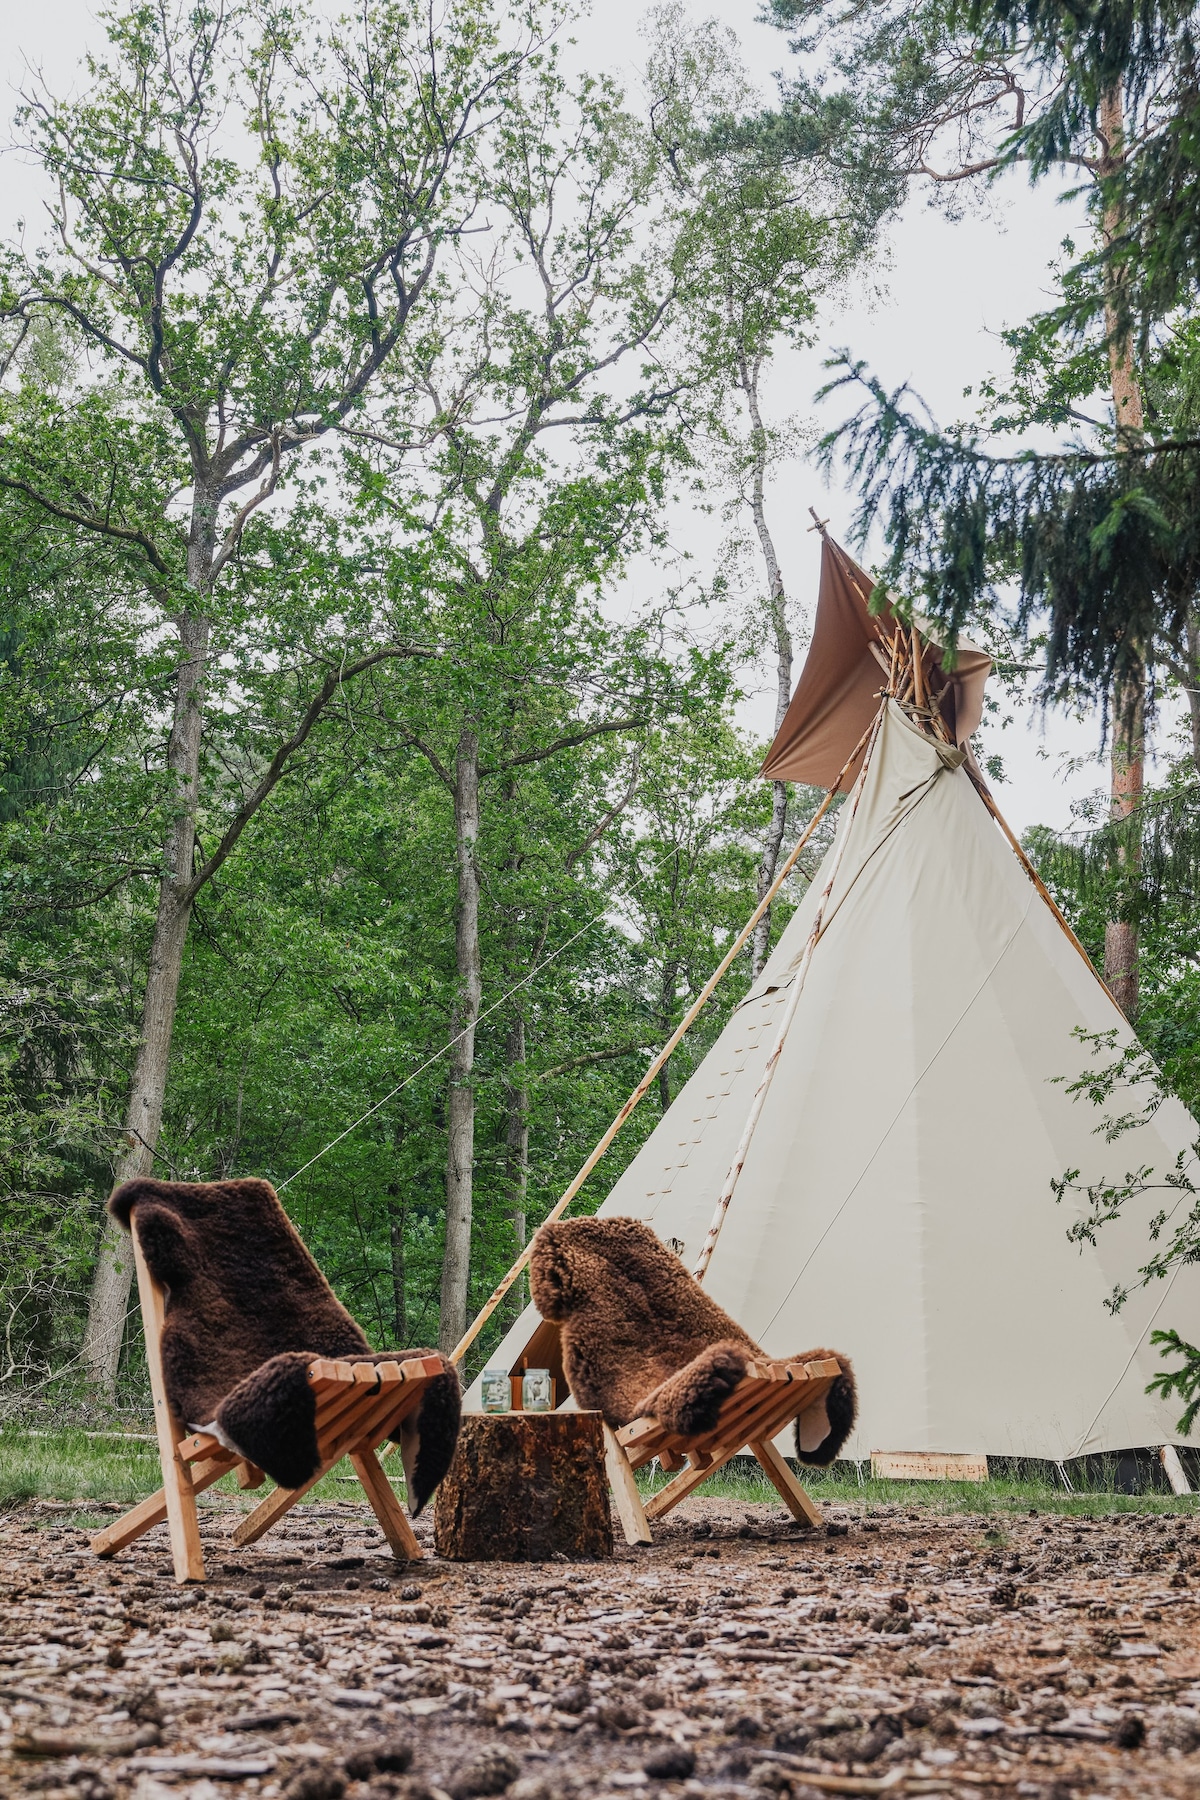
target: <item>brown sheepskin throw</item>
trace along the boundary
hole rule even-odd
[[[194,1184],[135,1179],[119,1186],[109,1200],[109,1213],[128,1230],[134,1207],[139,1238],[150,1272],[167,1291],[162,1347],[165,1388],[176,1417],[190,1428],[215,1425],[230,1445],[285,1488],[299,1487],[317,1471],[316,1400],[305,1374],[314,1357],[378,1361],[437,1354],[424,1348],[377,1354],[332,1291],[295,1230],[270,1184],[258,1178]],[[458,1439],[460,1387],[454,1365],[443,1361],[444,1373],[430,1383],[414,1418],[404,1421],[399,1434],[412,1512],[418,1514],[447,1471]]]
[[[564,1370],[580,1408],[600,1411],[613,1429],[649,1415],[686,1437],[713,1429],[723,1400],[743,1376],[750,1361],[766,1356],[749,1336],[702,1288],[644,1222],[615,1216],[546,1224],[536,1234],[530,1261],[531,1295],[542,1316],[559,1324]],[[856,1391],[850,1363],[840,1352],[817,1349],[790,1360],[836,1355],[844,1370],[823,1400],[797,1420],[797,1455],[806,1463],[826,1466],[835,1460],[852,1429],[856,1415]]]

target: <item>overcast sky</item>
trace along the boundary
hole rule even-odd
[[[823,357],[843,345],[868,362],[889,387],[909,380],[943,422],[968,415],[963,389],[1004,365],[1000,329],[1027,316],[1045,301],[1049,265],[1076,215],[1074,207],[1057,204],[1049,187],[1031,194],[1017,174],[992,217],[949,223],[916,195],[891,236],[890,267],[883,276],[887,293],[873,304],[851,303],[821,322],[819,341],[811,352],[781,356],[766,394],[773,417],[812,417]],[[997,799],[1018,831],[1038,821],[1060,828],[1069,822],[1072,801],[1094,791],[1102,776],[1093,759],[1099,743],[1099,719],[1074,719],[1027,709],[989,747],[1002,751],[1010,776]],[[29,64],[39,66],[57,92],[71,89],[84,48],[102,40],[94,9],[82,0],[42,0],[37,8],[13,8],[0,57],[3,110],[10,119]],[[845,492],[826,490],[816,470],[801,462],[776,481],[769,500],[788,590],[801,608],[814,600],[818,565],[817,539],[807,533],[809,504],[815,504],[838,536],[848,530],[852,504]],[[574,29],[580,61],[636,81],[642,0],[604,0],[594,16]],[[737,30],[749,69],[769,97],[774,91],[773,73],[788,61],[784,36],[756,22],[756,1],[722,0],[694,8],[698,17],[717,16]],[[8,236],[19,216],[37,217],[38,177],[11,151],[0,160],[0,228]],[[765,686],[761,699],[747,708],[747,723],[768,732],[772,707]]]

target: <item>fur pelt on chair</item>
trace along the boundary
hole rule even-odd
[[[531,1297],[543,1317],[559,1324],[565,1375],[580,1407],[600,1411],[612,1429],[650,1415],[684,1436],[696,1436],[714,1428],[722,1402],[744,1375],[748,1363],[766,1354],[706,1293],[644,1222],[615,1216],[545,1224],[536,1235],[530,1259]],[[806,1463],[825,1466],[834,1461],[852,1430],[856,1414],[856,1391],[851,1365],[840,1352],[816,1349],[803,1357],[836,1356],[844,1369],[823,1400],[796,1421],[797,1455]]]
[[[426,1349],[374,1354],[357,1323],[339,1302],[295,1230],[270,1184],[257,1178],[207,1183],[170,1183],[144,1178],[122,1183],[109,1199],[109,1213],[128,1230],[134,1207],[139,1238],[150,1273],[167,1290],[161,1357],[167,1396],[178,1419],[191,1428],[213,1427],[224,1442],[288,1489],[303,1485],[318,1469],[314,1395],[305,1374],[314,1357],[378,1361],[437,1354]],[[399,1435],[412,1513],[417,1515],[449,1468],[458,1435],[461,1393],[455,1367],[444,1360],[444,1373],[431,1382],[414,1417],[403,1422]]]

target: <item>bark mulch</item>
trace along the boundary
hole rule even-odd
[[[239,1552],[226,1543],[238,1503],[215,1499],[202,1513],[210,1581],[201,1589],[175,1586],[160,1531],[109,1564],[92,1558],[77,1508],[38,1503],[0,1515],[0,1794],[54,1800],[273,1800],[430,1800],[696,1797],[801,1800],[828,1793],[1200,1797],[1200,1528],[1190,1517],[940,1516],[927,1510],[831,1508],[825,1531],[802,1532],[777,1508],[698,1497],[678,1509],[653,1548],[590,1564],[394,1564],[365,1505],[305,1505],[261,1544]]]

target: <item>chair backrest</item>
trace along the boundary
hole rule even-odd
[[[208,1423],[225,1395],[247,1375],[280,1352],[295,1351],[339,1358],[371,1352],[363,1332],[338,1300],[291,1223],[270,1183],[256,1179],[206,1183],[168,1183],[141,1177],[120,1185],[109,1200],[109,1213],[128,1230],[132,1218],[149,1272],[167,1292],[162,1350],[164,1380],[173,1407],[184,1425]]]
[[[717,1305],[646,1223],[628,1218],[614,1217],[562,1221],[543,1226],[535,1238],[530,1261],[531,1295],[541,1315],[560,1324],[565,1372],[579,1404],[601,1410],[610,1424],[635,1418],[641,1400],[714,1344],[737,1344],[753,1355],[758,1349],[745,1331]]]
[[[622,1339],[631,1332],[640,1343],[648,1333],[681,1337],[689,1347],[683,1361],[711,1342],[732,1338],[753,1341],[690,1274],[681,1261],[644,1222],[626,1217],[597,1217],[547,1224],[537,1234],[531,1257],[531,1280],[534,1301],[543,1316],[560,1322],[586,1311],[603,1310],[606,1325]]]

